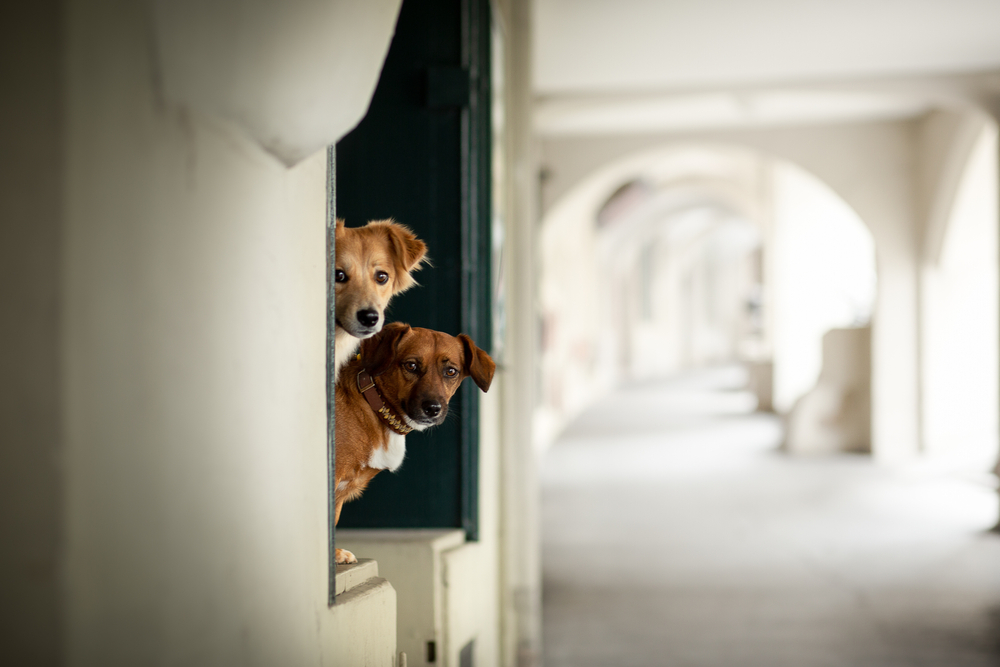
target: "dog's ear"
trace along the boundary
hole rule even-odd
[[[412,329],[408,324],[393,322],[385,325],[380,332],[371,337],[361,341],[360,352],[365,369],[374,377],[380,375],[388,370],[395,359],[400,341]]]
[[[344,237],[345,223],[343,219],[337,218],[335,222],[335,227],[334,234],[332,237],[327,233],[327,252],[329,254],[335,242],[339,247],[340,241]]]
[[[415,236],[410,229],[397,223],[392,223],[387,229],[392,244],[401,262],[403,270],[408,273],[419,269],[426,256],[427,248],[426,244]]]
[[[394,293],[402,292],[417,283],[409,273],[420,269],[426,261],[427,245],[417,238],[413,232],[405,226],[391,220],[373,221],[368,224],[381,227],[392,250],[396,276]]]
[[[496,367],[495,363],[487,353],[475,345],[469,336],[465,334],[459,334],[458,339],[462,342],[464,350],[464,373],[473,379],[476,384],[483,392],[487,392],[491,384]]]

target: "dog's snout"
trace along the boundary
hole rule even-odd
[[[377,325],[379,320],[379,315],[377,311],[373,309],[364,309],[357,311],[356,316],[359,323],[367,327],[373,327]]]
[[[422,402],[421,407],[423,411],[428,417],[432,418],[436,417],[440,414],[442,407],[438,401],[432,400],[426,400]]]

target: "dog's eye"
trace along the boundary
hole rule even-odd
[[[389,277],[387,272],[382,271],[378,271],[375,275],[376,281],[380,284],[384,284],[388,281]]]
[[[335,282],[342,283],[347,281],[347,277],[346,272],[338,268],[335,272]]]
[[[444,375],[450,378],[458,375],[458,369],[451,367],[445,368]]]
[[[416,372],[418,368],[417,362],[412,361],[408,361],[403,364],[405,369],[412,372]]]

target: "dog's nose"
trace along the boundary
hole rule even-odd
[[[436,417],[440,414],[442,406],[439,402],[431,400],[424,400],[421,406],[423,411],[427,416],[432,418]]]
[[[369,327],[374,327],[379,322],[379,315],[377,311],[373,309],[365,309],[357,311],[356,315],[358,322],[364,326]]]

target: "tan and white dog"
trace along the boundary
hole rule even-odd
[[[335,358],[334,379],[339,378],[340,369],[355,353],[360,341],[379,332],[385,321],[385,309],[391,297],[402,292],[416,283],[410,273],[420,268],[426,257],[426,246],[406,227],[391,220],[370,221],[365,227],[347,228],[342,219],[337,219],[335,229],[336,257],[334,278],[336,299]]]
[[[336,408],[335,525],[339,520],[343,504],[360,496],[372,478],[383,470],[395,471],[403,462],[406,446],[405,435],[413,430],[423,430],[442,423],[447,415],[449,402],[465,378],[469,376],[484,393],[489,389],[495,370],[494,361],[465,334],[456,336],[394,322],[389,324],[377,335],[362,342],[360,359],[351,360],[343,368],[343,380],[337,384],[335,394]],[[351,551],[336,548],[335,559],[338,564],[357,562]]]

